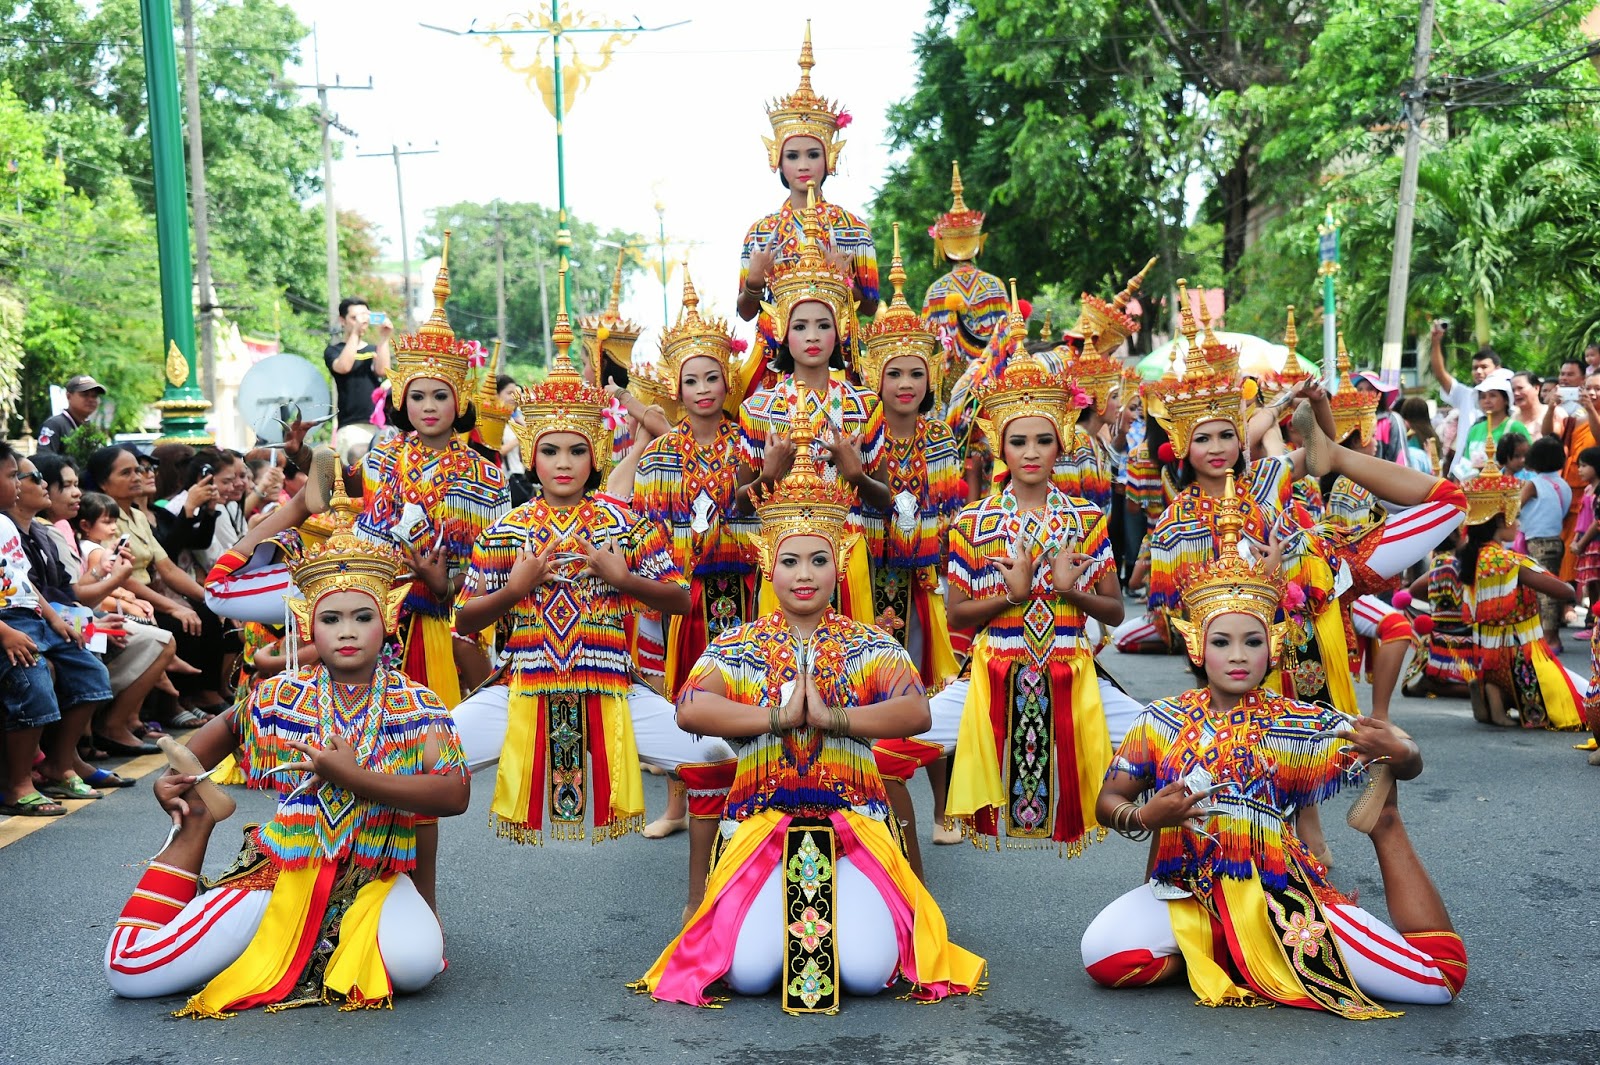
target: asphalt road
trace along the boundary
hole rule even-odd
[[[119,1001],[104,984],[101,958],[115,916],[166,828],[146,786],[127,789],[0,849],[0,909],[6,965],[0,977],[0,1060],[71,1065],[230,1062],[577,1062],[811,1063],[1266,1062],[1443,1062],[1529,1064],[1600,1061],[1600,817],[1600,769],[1588,767],[1568,734],[1493,730],[1474,724],[1464,702],[1397,700],[1395,716],[1423,746],[1428,766],[1420,780],[1401,786],[1401,810],[1469,948],[1471,974],[1461,999],[1447,1007],[1411,1008],[1402,1019],[1359,1023],[1288,1008],[1211,1010],[1195,1006],[1187,986],[1115,993],[1093,986],[1080,967],[1079,936],[1100,907],[1140,880],[1144,848],[1114,836],[1075,860],[924,845],[930,880],[956,941],[988,958],[991,983],[985,996],[922,1006],[892,998],[848,999],[838,1016],[787,1017],[774,999],[736,1000],[720,1011],[657,1003],[626,991],[672,936],[684,900],[685,838],[522,847],[494,839],[486,821],[492,782],[478,779],[471,812],[445,825],[440,886],[451,968],[431,988],[384,1011],[346,1013],[313,1007],[270,1016],[257,1010],[224,1022],[178,1021],[169,1015],[183,1000]],[[1371,844],[1343,826],[1343,800],[1329,807],[1335,883],[1383,914]],[[1138,698],[1166,695],[1188,685],[1178,659],[1109,654],[1108,661]],[[210,864],[220,868],[233,853],[233,827],[271,812],[265,797],[238,789],[242,814],[218,833]],[[660,778],[646,778],[650,810],[660,811],[666,793]],[[925,817],[928,795],[920,780],[912,787]],[[1587,662],[1569,654],[1568,664],[1586,674]]]

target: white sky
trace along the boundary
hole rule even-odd
[[[687,25],[636,37],[577,97],[565,124],[567,207],[580,220],[655,236],[657,200],[664,202],[668,238],[701,242],[688,253],[702,304],[732,318],[740,245],[747,226],[779,205],[786,191],[768,167],[761,137],[770,134],[764,103],[795,89],[805,18],[810,17],[816,58],[812,86],[853,114],[839,171],[827,183],[828,199],[862,212],[888,169],[884,119],[887,106],[909,95],[915,82],[913,39],[926,20],[924,0],[820,0],[788,7],[741,0],[596,0],[580,8],[596,18],[628,23],[636,13],[648,27],[690,19]],[[394,167],[388,158],[354,158],[360,152],[439,146],[440,154],[403,158],[407,221],[413,242],[435,206],[461,201],[531,201],[556,206],[555,125],[541,101],[480,37],[455,37],[422,28],[419,22],[465,30],[476,17],[479,27],[525,9],[503,0],[466,0],[458,5],[406,0],[289,0],[304,23],[316,26],[322,78],[362,85],[372,75],[374,92],[330,92],[330,107],[357,135],[334,166],[337,202],[374,220],[388,240],[385,256],[400,258]],[[640,339],[639,354],[653,353],[661,315],[661,290],[652,277],[634,281],[624,296],[623,312],[652,329]],[[296,79],[314,82],[309,40]],[[682,273],[672,281],[669,305],[677,318]],[[878,242],[886,269],[889,250],[886,233]],[[913,289],[932,280],[914,268]],[[523,36],[518,58],[539,39]],[[927,226],[931,219],[901,219],[905,225]]]

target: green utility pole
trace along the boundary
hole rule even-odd
[[[189,218],[171,0],[140,0],[156,198],[158,254],[165,354],[164,366],[166,386],[162,400],[155,405],[162,411],[162,436],[160,442],[213,443],[204,421],[211,404],[204,398],[196,372],[196,329],[193,301]]]
[[[1340,270],[1339,226],[1330,207],[1326,209],[1324,222],[1318,226],[1319,242],[1319,273],[1323,281],[1324,322],[1323,327],[1324,350],[1323,365],[1324,382],[1331,393],[1337,389],[1339,382],[1336,366],[1337,336],[1337,313],[1335,287],[1335,278]]]

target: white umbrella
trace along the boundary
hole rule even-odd
[[[1214,334],[1219,342],[1240,350],[1240,370],[1247,375],[1281,372],[1289,355],[1288,347],[1254,335],[1217,330]],[[1161,345],[1137,364],[1136,371],[1146,380],[1155,380],[1165,373],[1171,354],[1176,346],[1178,352],[1174,368],[1180,375],[1184,372],[1187,343],[1179,336]],[[1297,355],[1302,368],[1310,372],[1317,373],[1318,366]]]

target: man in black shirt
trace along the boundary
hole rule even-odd
[[[373,438],[375,427],[370,423],[374,408],[372,394],[389,375],[393,325],[386,317],[374,326],[366,301],[358,296],[341,300],[339,308],[343,337],[325,348],[324,359],[335,381],[338,430],[334,447],[347,466],[358,460]],[[375,328],[377,345],[365,341],[366,333]]]
[[[90,375],[82,374],[70,377],[65,386],[67,397],[66,410],[47,419],[41,428],[38,439],[38,450],[60,454],[65,454],[65,440],[96,413],[106,389]]]

